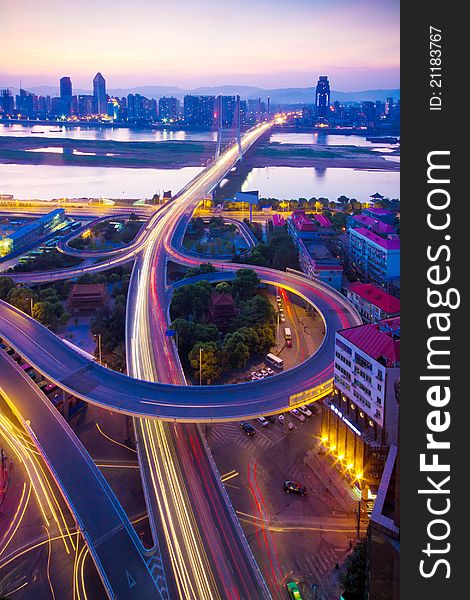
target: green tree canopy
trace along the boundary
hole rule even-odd
[[[250,350],[243,335],[239,332],[227,334],[224,340],[223,349],[223,358],[225,366],[230,369],[233,368],[239,369],[245,366],[250,356]]]
[[[257,292],[260,281],[255,271],[251,269],[241,269],[237,271],[236,276],[232,283],[232,292],[233,296],[238,298],[241,300],[247,300],[253,297]]]
[[[199,377],[201,368],[202,380],[206,382],[209,380],[214,382],[220,378],[222,371],[222,352],[219,347],[215,342],[207,342],[205,343],[199,343],[194,346],[190,352],[188,358],[190,364],[194,370],[195,377]],[[202,355],[201,366],[200,364],[200,349],[202,349]]]
[[[219,294],[223,294],[228,293],[231,291],[231,287],[229,283],[224,281],[219,283],[215,286],[215,291]]]
[[[0,277],[0,299],[2,300],[6,300],[9,292],[16,285],[15,283],[11,278],[7,277]]]
[[[11,288],[7,295],[7,302],[26,313],[30,315],[31,307],[31,300],[33,297],[33,292],[30,288],[21,286],[22,287],[15,287]]]

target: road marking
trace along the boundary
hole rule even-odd
[[[125,572],[126,572],[127,580],[129,587],[129,589],[131,589],[136,586],[136,582],[135,580],[126,569]]]

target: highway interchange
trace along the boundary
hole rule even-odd
[[[134,260],[127,304],[126,340],[128,376],[108,370],[76,353],[52,333],[19,311],[4,303],[0,304],[0,334],[45,376],[73,394],[90,402],[133,416],[144,488],[158,559],[161,552],[165,573],[147,583],[149,568],[138,542],[128,550],[137,575],[132,575],[133,587],[104,566],[93,540],[87,540],[109,597],[144,598],[155,585],[163,596],[186,598],[270,598],[274,592],[266,586],[231,506],[197,422],[226,421],[282,411],[287,407],[325,396],[331,389],[334,335],[337,329],[360,324],[359,316],[338,293],[300,275],[254,267],[262,281],[296,293],[316,307],[325,322],[325,338],[319,350],[305,362],[294,369],[263,381],[229,386],[187,387],[173,340],[166,335],[168,310],[172,287],[168,285],[165,276],[168,259],[188,266],[201,263],[199,259],[184,252],[181,242],[185,224],[202,198],[208,195],[238,161],[238,149],[234,144],[203,171],[172,200],[154,213],[130,246],[111,253],[101,253],[102,263],[56,272],[14,275],[18,282],[44,282],[74,277],[85,272],[99,272]],[[269,130],[270,124],[265,123],[246,133],[241,141],[244,152]],[[229,279],[242,265],[213,261],[221,272],[209,276],[212,280]],[[121,529],[128,532],[124,548],[132,537],[127,528],[126,518],[114,507],[121,519]],[[33,431],[45,412],[41,409],[29,421]],[[68,481],[61,488],[66,495],[78,482]],[[90,467],[82,455],[82,466],[77,472]],[[74,506],[74,517],[81,519],[81,512]],[[61,424],[49,425],[57,429]]]

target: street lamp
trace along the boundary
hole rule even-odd
[[[33,317],[33,309],[34,303],[33,298],[31,295],[30,302],[30,307],[31,313],[31,317]]]
[[[101,338],[101,334],[99,333],[97,334],[96,334],[93,336],[98,338],[99,359],[99,364],[102,365],[102,351]]]
[[[202,383],[202,354],[203,350],[201,346],[200,348],[199,355],[199,384],[201,387]]]

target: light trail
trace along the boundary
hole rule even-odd
[[[29,486],[24,482],[21,496],[17,508],[8,528],[3,537],[0,543],[0,557],[2,556],[13,539],[24,517],[29,501],[32,489],[31,483]]]
[[[48,548],[47,567],[46,569],[48,582],[50,589],[52,597],[52,600],[55,600],[55,592],[53,587],[50,573],[51,555],[52,554],[51,541],[50,533],[48,528],[44,526],[44,528],[46,531],[48,539]]]
[[[95,422],[96,427],[102,436],[104,437],[109,441],[130,451],[134,453],[138,452],[134,449],[122,443],[115,440],[103,432],[99,424],[100,423]]]
[[[179,439],[178,432],[184,436],[181,429],[158,420],[136,419],[135,423],[140,452],[144,453],[145,463],[149,466],[152,497],[156,500],[160,519],[179,597],[183,599],[214,600],[218,598],[239,598],[233,576],[227,569],[227,564],[221,564],[222,549],[216,550],[220,542],[214,524],[214,516],[207,513],[207,506],[204,500],[195,498],[191,501],[184,481],[191,481],[192,471],[189,464],[180,465],[181,451],[183,440]],[[194,187],[175,198],[150,232],[142,258],[137,265],[137,289],[130,340],[128,338],[128,374],[149,381],[163,381],[157,370],[162,371],[164,382],[179,384],[186,382],[170,341],[165,337],[166,317],[156,288],[157,274],[159,283],[164,275],[161,269],[162,240],[167,232],[172,232],[183,210],[194,209],[203,195],[204,186],[232,162],[238,151],[236,147],[231,147],[215,165],[207,170]],[[213,541],[212,555],[216,551],[220,554],[215,562],[218,570],[218,585],[199,530],[203,525],[202,521],[198,523],[194,511],[195,506],[204,519],[204,535]],[[248,135],[249,141],[256,139],[259,133]],[[192,489],[200,488],[200,483],[192,482]],[[155,348],[156,340],[160,344],[157,352]],[[220,584],[224,593],[221,597]]]
[[[0,412],[0,433],[19,460],[24,466],[33,489],[41,513],[46,527],[50,526],[51,522],[55,522],[57,529],[61,534],[62,540],[67,554],[70,553],[69,543],[73,549],[74,545],[71,531],[67,523],[59,501],[40,462],[39,456],[23,443],[23,436],[18,436],[17,429],[5,415]]]

